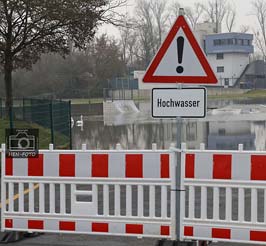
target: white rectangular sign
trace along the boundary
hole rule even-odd
[[[206,114],[206,89],[202,87],[197,88],[184,88],[180,89],[176,88],[154,88],[152,91],[152,117],[157,118],[173,118],[177,117],[188,118],[204,118]]]

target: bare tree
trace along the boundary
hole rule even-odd
[[[228,9],[226,15],[226,27],[228,31],[228,32],[232,32],[233,29],[236,21],[236,11],[235,7],[233,7],[230,5],[228,5]]]
[[[137,19],[137,27],[139,31],[139,37],[140,37],[139,41],[141,44],[142,49],[140,52],[145,64],[148,65],[155,51],[154,50],[155,45],[153,44],[155,43],[154,38],[154,26],[152,16],[151,6],[151,2],[147,0],[139,0],[137,3],[136,9]]]
[[[70,1],[58,0],[49,1],[37,0],[0,0],[0,62],[0,67],[3,69],[4,75],[6,95],[6,108],[9,115],[12,115],[13,94],[12,79],[12,74],[15,69],[20,68],[29,68],[40,59],[41,55],[47,53],[57,53],[64,56],[70,53],[68,40],[71,40],[76,48],[85,49],[87,45],[94,35],[98,24],[106,22],[111,23],[115,23],[114,19],[115,15],[114,10],[124,2],[124,0],[110,0],[106,1],[100,0],[89,1],[85,0],[74,0]]]
[[[246,25],[241,25],[239,29],[239,32],[243,33],[247,33],[250,29],[250,26]]]
[[[123,62],[128,65],[132,66],[134,59],[135,49],[137,38],[136,27],[131,23],[134,23],[133,19],[129,18],[131,17],[126,17],[123,25],[119,27],[120,33],[120,42],[122,57]]]
[[[168,7],[168,21],[169,26],[173,26],[172,25],[175,21],[179,14],[179,10],[181,6],[179,2],[176,0]]]
[[[166,10],[166,2],[161,0],[154,0],[151,2],[151,6],[153,14],[156,24],[157,29],[155,35],[159,37],[158,38],[156,44],[156,49],[158,49],[162,42],[162,38],[165,28],[164,28],[166,23],[167,17],[165,10]]]
[[[257,47],[263,56],[263,57],[265,61],[266,55],[266,2],[263,0],[256,0],[252,3],[253,7],[254,15],[256,16],[258,24],[258,29],[254,31],[255,43]]]
[[[195,29],[195,27],[201,19],[203,15],[204,11],[203,5],[200,3],[198,2],[193,4],[195,5],[191,8],[189,7],[185,8],[185,12],[188,19],[192,28]]]
[[[166,5],[165,1],[161,0],[152,0],[154,1],[146,0],[138,0],[136,8],[136,20],[137,26],[138,42],[135,44],[138,45],[138,50],[137,57],[141,59],[146,67],[147,66],[156,52],[158,48],[162,41],[162,39],[166,25]]]
[[[202,4],[205,14],[205,17],[207,21],[211,21],[212,23],[216,23],[216,32],[218,32],[218,28],[220,24],[221,25],[227,12],[228,12],[227,1],[228,0],[208,0],[210,1],[206,4]]]

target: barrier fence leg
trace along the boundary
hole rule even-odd
[[[44,233],[39,233],[35,232],[31,233],[27,232],[18,232],[12,231],[10,232],[4,232],[1,238],[0,239],[0,244],[5,244],[20,241],[26,238],[35,237],[40,235]]]

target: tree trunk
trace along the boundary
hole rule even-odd
[[[9,117],[10,121],[11,122],[10,127],[13,128],[12,125],[13,116],[12,112],[13,104],[13,98],[12,93],[13,95],[12,84],[12,78],[13,62],[11,57],[7,55],[6,55],[5,59],[4,72],[5,87],[6,95],[6,100],[5,104],[6,110],[6,116]]]

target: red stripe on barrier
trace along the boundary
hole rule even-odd
[[[13,228],[13,220],[11,219],[5,219],[5,228]]]
[[[5,166],[5,175],[9,175],[12,176],[13,174],[13,158],[9,157],[6,157]]]
[[[250,240],[255,241],[259,241],[266,242],[266,231],[250,231]]]
[[[92,223],[92,232],[109,232],[109,224],[107,223]]]
[[[41,220],[28,220],[28,229],[44,229],[44,222]]]
[[[126,224],[126,233],[131,234],[143,234],[143,225],[139,224]]]
[[[170,177],[169,172],[169,154],[161,154],[160,157],[160,162],[161,166],[160,164],[161,172],[161,178],[168,178]]]
[[[71,221],[59,221],[59,230],[71,231],[75,231],[75,222]]]
[[[75,154],[60,154],[59,157],[59,176],[74,177],[75,177]]]
[[[169,236],[170,234],[170,227],[168,226],[161,226],[160,229],[160,235],[162,235]]]
[[[231,155],[215,154],[213,156],[213,178],[216,179],[231,179],[231,175],[232,171],[231,172],[232,161],[232,157]]]
[[[125,174],[127,178],[143,178],[143,155],[141,154],[126,154],[126,174]]]
[[[212,229],[212,238],[230,239],[231,239],[231,230],[229,229],[213,228]]]
[[[251,180],[266,180],[266,156],[260,155],[251,155]]]
[[[37,158],[28,158],[28,176],[43,176],[43,154],[39,154]]]
[[[92,154],[92,177],[108,177],[108,154]]]
[[[186,160],[185,175],[186,178],[195,178],[195,154],[186,154]]]
[[[194,234],[194,228],[190,226],[185,226],[184,229],[184,236],[193,236]]]

